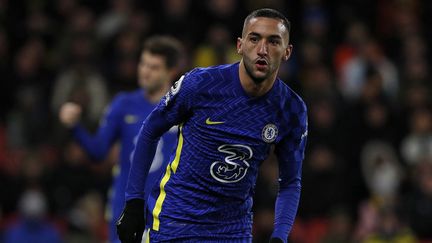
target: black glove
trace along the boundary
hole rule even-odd
[[[144,207],[144,200],[140,199],[133,199],[126,202],[125,207],[116,224],[117,229],[117,233],[121,242],[124,243],[141,243],[143,233],[145,228]]]
[[[269,242],[272,243],[283,243],[283,241],[281,239],[277,238],[271,238]]]

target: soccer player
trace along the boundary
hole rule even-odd
[[[279,170],[279,192],[276,200],[274,229],[270,242],[286,242],[296,215],[300,195],[301,179],[301,166],[304,155],[307,132],[307,112],[304,102],[277,75],[281,62],[289,59],[293,48],[289,41],[290,22],[280,13],[271,9],[259,9],[247,16],[244,22],[242,37],[237,39],[237,49],[242,58],[239,63],[195,69],[180,78],[147,118],[140,130],[126,190],[126,206],[117,224],[118,236],[124,243],[135,242],[140,236],[145,223],[150,229],[148,233],[150,242],[252,242],[252,205],[253,193],[259,166],[269,155],[273,147],[278,160]],[[172,126],[179,123],[179,132],[177,146],[157,186],[153,188],[146,202],[145,198],[144,184],[155,153],[158,138]],[[146,203],[146,213],[142,210]]]
[[[171,37],[158,36],[150,38],[145,42],[138,66],[138,82],[141,89],[128,93],[121,93],[115,97],[100,125],[96,134],[92,135],[79,124],[81,109],[77,104],[67,103],[62,106],[59,114],[61,122],[66,126],[72,128],[74,138],[94,161],[102,161],[115,142],[120,141],[121,145],[119,165],[113,168],[113,181],[110,198],[111,215],[109,217],[110,233],[110,242],[119,242],[115,226],[115,222],[121,214],[125,201],[124,192],[129,172],[134,145],[139,130],[144,120],[156,106],[161,98],[170,88],[178,72],[182,48],[179,42]],[[160,141],[153,163],[142,190],[148,192],[165,168],[170,154],[175,147],[177,132],[177,127],[175,127],[166,133]],[[146,199],[147,195],[142,197]]]

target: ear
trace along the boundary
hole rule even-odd
[[[290,43],[287,48],[286,47],[284,55],[282,59],[284,60],[282,61],[286,61],[290,58],[293,48],[293,47]]]
[[[243,54],[242,45],[242,38],[238,37],[237,40],[237,46],[236,44],[237,49],[237,53],[241,55]]]

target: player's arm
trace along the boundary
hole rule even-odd
[[[188,76],[182,76],[174,85],[167,94],[163,97],[158,105],[149,115],[143,123],[139,132],[132,158],[132,162],[125,194],[126,201],[133,199],[144,199],[144,187],[147,175],[154,157],[159,139],[167,131],[173,126],[184,122],[189,116],[191,108],[191,100],[193,96],[192,92],[194,91],[193,85],[194,83],[192,78]]]
[[[188,76],[179,79],[166,96],[162,98],[159,104],[150,114],[143,123],[139,132],[137,142],[135,146],[134,152],[125,194],[126,204],[125,208],[117,223],[117,231],[120,239],[124,242],[134,242],[139,240],[145,225],[144,216],[144,191],[146,179],[154,157],[159,139],[161,136],[173,126],[186,121],[190,114],[191,108],[191,99],[193,98],[194,84],[193,78]]]
[[[60,120],[65,126],[71,128],[74,139],[75,139],[90,157],[93,161],[97,162],[101,161],[106,157],[120,130],[121,114],[121,99],[116,98],[112,103],[102,119],[99,128],[95,134],[90,134],[80,123],[81,108],[77,104],[67,103],[62,106],[60,110]]]
[[[145,226],[144,210],[145,206],[144,194],[145,182],[154,157],[160,136],[171,127],[171,123],[166,119],[163,113],[160,109],[156,108],[146,119],[140,129],[132,158],[132,161],[125,193],[126,197],[126,203],[122,213],[117,222],[117,233],[122,243],[137,243],[141,241]]]
[[[307,136],[307,113],[305,105],[301,102],[300,107],[300,112],[292,118],[290,134],[283,138],[281,142],[277,144],[275,152],[278,159],[279,167],[279,191],[276,199],[274,228],[271,242],[287,242],[287,239],[293,225],[296,215],[300,197],[302,164]]]

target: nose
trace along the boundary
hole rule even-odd
[[[141,72],[146,73],[148,73],[150,70],[150,66],[148,64],[142,63],[140,66],[140,68]]]
[[[268,54],[268,50],[267,43],[265,41],[261,41],[258,46],[258,55],[263,56],[267,55]]]

